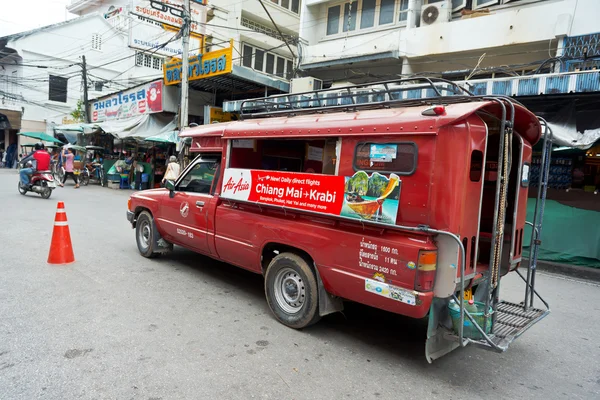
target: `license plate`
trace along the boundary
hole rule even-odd
[[[469,301],[469,300],[473,299],[473,294],[472,289],[466,289],[464,292],[464,299],[465,301]]]
[[[47,186],[51,188],[56,188],[56,184],[53,182],[49,182],[48,181]]]

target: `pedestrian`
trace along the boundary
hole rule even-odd
[[[180,167],[175,156],[170,156],[168,165],[162,180],[163,185],[164,184],[166,180],[172,180],[172,181],[176,180],[180,173]]]
[[[79,188],[78,178],[74,173],[74,166],[75,150],[69,147],[68,151],[63,149],[62,158],[64,161],[64,165],[65,173],[62,181],[60,184],[61,187],[64,187],[64,183],[65,183],[68,176],[72,176],[71,177],[75,183],[75,188]]]

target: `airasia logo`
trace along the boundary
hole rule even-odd
[[[233,195],[234,194],[239,191],[246,191],[250,189],[250,184],[246,181],[244,181],[243,177],[239,179],[236,183],[232,176],[230,177],[228,181],[224,186],[224,192],[231,191],[233,191]]]

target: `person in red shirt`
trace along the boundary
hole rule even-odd
[[[29,185],[30,177],[35,171],[44,171],[49,170],[51,157],[49,153],[45,149],[43,143],[39,142],[34,145],[35,152],[31,156],[36,162],[35,168],[22,168],[19,173],[22,185]],[[27,162],[28,157],[20,162],[24,163]]]

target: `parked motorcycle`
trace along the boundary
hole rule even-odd
[[[25,195],[29,191],[31,191],[40,194],[42,198],[46,199],[50,198],[52,192],[56,187],[56,183],[53,175],[51,171],[37,171],[32,174],[30,179],[30,183],[27,185],[23,185],[19,179],[18,190],[21,195]],[[26,163],[26,167],[31,167],[32,165],[31,161]]]

